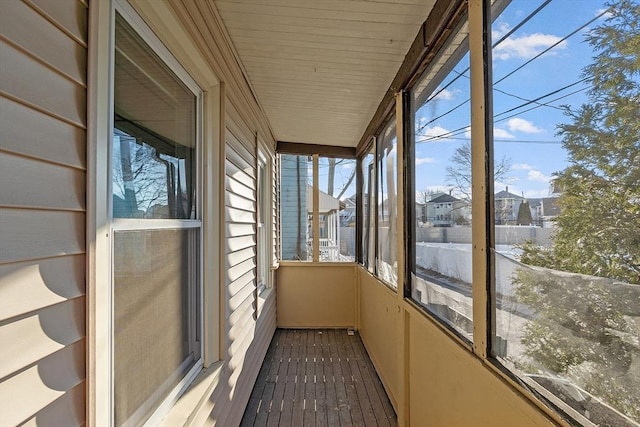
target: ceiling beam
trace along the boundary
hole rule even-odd
[[[356,148],[354,147],[335,146],[315,144],[311,144],[291,142],[277,141],[276,152],[280,154],[309,155],[319,154],[322,157],[343,158],[347,159],[356,158]]]

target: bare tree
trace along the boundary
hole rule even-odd
[[[471,200],[471,142],[469,141],[464,143],[456,149],[450,160],[451,165],[446,168],[446,181],[467,200]],[[494,181],[502,181],[508,178],[508,174],[512,167],[511,160],[504,155],[499,161],[495,161],[494,168]]]
[[[336,189],[335,184],[335,173],[336,167],[349,161],[348,159],[342,159],[328,158],[328,172],[327,189],[327,193],[332,196],[334,195]],[[343,185],[339,193],[336,197],[337,199],[341,198],[353,181],[355,177],[356,169],[357,168],[353,167],[349,177]]]

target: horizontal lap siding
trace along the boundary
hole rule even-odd
[[[177,0],[170,3],[172,9],[200,50],[205,60],[220,81],[224,82],[224,147],[225,155],[222,164],[224,168],[224,241],[223,250],[224,264],[223,280],[224,292],[222,354],[223,365],[220,380],[207,398],[205,406],[194,417],[191,425],[205,425],[232,426],[239,424],[262,362],[276,327],[275,292],[271,293],[261,310],[257,320],[256,282],[257,244],[256,187],[257,181],[256,158],[256,134],[266,140],[272,148],[275,144],[268,123],[244,77],[214,3],[195,0]]]
[[[86,97],[87,5],[81,0],[32,1],[4,0],[0,4],[0,62],[3,68],[0,77],[0,233],[0,409],[3,425],[83,425],[85,411],[85,287]]]
[[[225,378],[221,383],[227,390],[223,392],[216,390],[213,397],[220,396],[214,403],[213,411],[210,415],[217,425],[234,425],[238,424],[251,392],[257,373],[275,326],[275,299],[270,297],[257,323],[256,318],[257,220],[256,210],[257,204],[257,191],[256,151],[254,134],[245,123],[232,102],[228,101],[225,140],[225,235],[225,361]],[[221,397],[232,395],[231,401]]]

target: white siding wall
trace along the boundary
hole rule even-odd
[[[225,87],[224,136],[224,177],[225,181],[224,208],[223,282],[222,337],[222,373],[205,406],[193,420],[193,425],[203,425],[234,426],[239,425],[263,360],[276,327],[275,292],[267,293],[268,297],[259,310],[256,305],[257,231],[256,202],[257,198],[256,131],[271,148],[275,146],[267,121],[246,80],[213,2],[204,2],[193,0],[181,0],[171,3],[173,10],[200,49],[205,60]]]
[[[85,186],[87,5],[81,0],[33,1],[1,0],[0,6],[0,169],[0,425],[80,425],[84,423],[85,352]]]

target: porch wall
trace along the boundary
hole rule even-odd
[[[0,62],[2,68],[0,82],[0,414],[1,425],[46,423],[52,425],[81,425],[85,420],[85,270],[86,94],[87,10],[85,2],[78,0],[58,2],[4,0],[0,2]]]
[[[352,263],[332,263],[284,262],[279,266],[277,278],[277,319],[278,327],[287,328],[352,328],[356,326],[357,311],[356,302],[356,266]]]
[[[513,389],[466,349],[461,346],[423,313],[406,302],[399,304],[396,294],[368,272],[359,267],[360,335],[397,412],[401,410],[399,399],[405,386],[408,397],[406,418],[410,425],[431,426],[449,425],[454,426],[549,426],[556,425],[527,399]],[[398,332],[404,315],[404,339]]]

